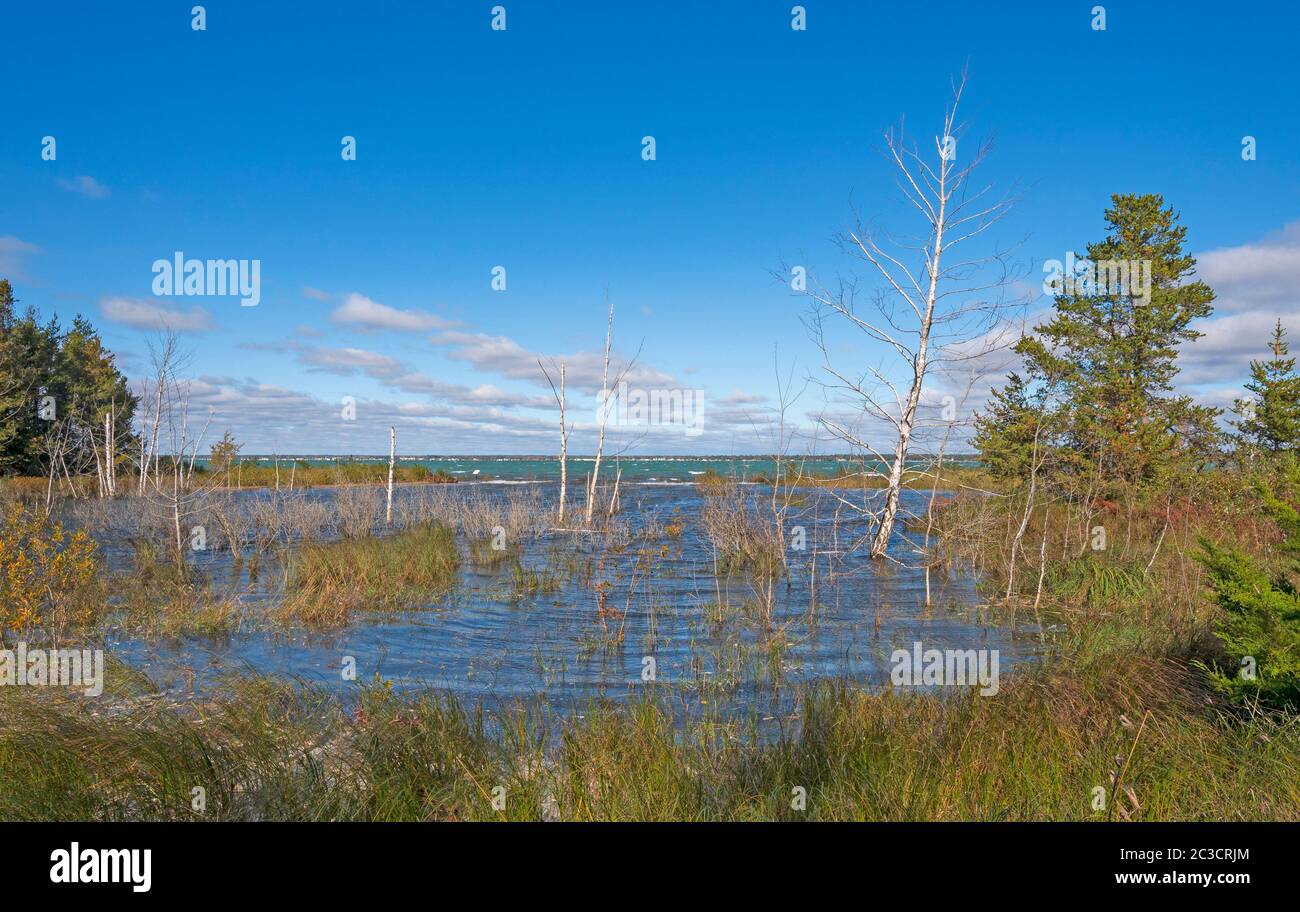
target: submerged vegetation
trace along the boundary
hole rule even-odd
[[[288,578],[282,610],[289,616],[307,623],[345,623],[352,611],[404,608],[452,587],[460,560],[454,535],[446,526],[426,526],[404,530],[386,538],[365,537],[301,546],[287,565]]]

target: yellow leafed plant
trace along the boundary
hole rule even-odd
[[[0,628],[21,633],[39,626],[61,631],[71,625],[86,625],[94,619],[104,604],[99,577],[99,564],[96,544],[83,530],[68,532],[57,522],[15,501],[6,507],[0,520]]]

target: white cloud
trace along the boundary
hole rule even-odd
[[[733,390],[730,394],[714,400],[718,404],[751,405],[755,405],[763,403],[769,398],[765,395],[750,393],[740,390]]]
[[[149,301],[120,297],[108,297],[100,302],[101,313],[107,320],[136,328],[150,330],[168,329],[178,332],[205,332],[215,328],[210,313],[197,305],[186,312],[174,311]]]
[[[1300,338],[1300,221],[1294,221],[1259,241],[1197,253],[1197,277],[1207,282],[1216,293],[1213,317],[1193,324],[1204,336],[1180,348],[1178,385],[1202,403],[1221,406],[1242,395],[1241,385],[1248,373],[1250,360],[1268,358],[1267,344],[1278,318],[1291,332],[1292,339]]]
[[[1251,360],[1268,358],[1268,341],[1278,318],[1291,330],[1293,339],[1300,339],[1300,221],[1296,221],[1261,240],[1195,254],[1197,261],[1196,277],[1204,281],[1215,291],[1214,312],[1208,319],[1196,321],[1192,326],[1203,336],[1179,347],[1176,364],[1179,370],[1175,381],[1179,394],[1190,395],[1199,404],[1224,407],[1243,394],[1242,388]],[[1034,313],[1028,323],[1030,327],[1050,320],[1050,309]],[[987,394],[983,391],[972,399],[975,409],[983,406]],[[1006,371],[1002,371],[994,385],[1001,385]]]
[[[228,377],[206,376],[191,381],[190,414],[213,416],[210,433],[215,440],[228,426],[249,453],[381,453],[388,445],[388,426],[396,425],[400,453],[492,453],[551,454],[556,451],[558,434],[554,413],[521,410],[489,401],[499,391],[490,386],[461,390],[467,395],[462,401],[412,402],[355,397],[355,420],[342,420],[340,402],[330,402],[314,394],[261,383],[251,377],[238,381]],[[703,436],[686,438],[677,426],[609,427],[605,451],[607,455],[631,446],[634,453],[684,452],[707,453],[746,452],[772,445],[763,427],[753,428],[748,414],[725,415],[710,406],[706,410]],[[593,453],[596,440],[595,409],[572,415],[571,456]],[[355,355],[355,360],[367,363],[370,359]]]
[[[78,175],[73,180],[61,179],[57,183],[64,189],[95,199],[101,199],[111,195],[108,187],[91,176],[87,175]]]
[[[334,348],[302,347],[299,353],[299,361],[317,370],[344,376],[353,374],[356,369],[379,372],[383,375],[390,375],[402,368],[401,362],[389,356],[356,348]]]
[[[367,378],[411,400],[385,402],[363,398],[361,382],[355,393],[359,415],[383,431],[388,424],[399,424],[399,445],[429,452],[551,453],[557,446],[556,406],[537,362],[551,363],[549,354],[528,349],[509,337],[447,330],[428,336],[446,358],[461,361],[492,377],[477,385],[448,382],[392,354],[352,346],[334,347],[313,344],[302,332],[278,342],[243,342],[247,349],[290,353],[308,372]],[[606,451],[723,453],[763,449],[772,445],[771,410],[764,397],[738,390],[715,400],[705,391],[702,435],[685,438],[680,424],[643,425],[610,423]],[[248,407],[248,434],[262,435],[270,428],[282,433],[280,452],[293,441],[310,441],[314,451],[371,452],[387,438],[374,427],[342,426],[336,418],[338,407],[317,401],[310,409],[296,402],[282,410]],[[569,421],[574,425],[571,453],[594,450],[603,353],[588,351],[554,357],[567,364]],[[393,309],[353,293],[332,316],[335,322],[362,321],[367,328],[408,328],[413,313],[419,322],[434,315]],[[626,378],[633,389],[686,389],[669,374],[638,362]],[[627,361],[614,354],[611,380]]]
[[[287,347],[297,350],[299,362],[314,370],[342,376],[351,376],[359,372],[394,389],[411,394],[424,395],[453,404],[493,405],[510,407],[547,408],[553,404],[549,397],[524,395],[508,392],[490,384],[471,387],[446,382],[421,372],[395,357],[359,348],[331,348],[290,343]],[[268,348],[250,343],[249,348]]]
[[[1300,222],[1295,220],[1274,234],[1258,242],[1213,250],[1197,255],[1197,274],[1216,291],[1215,309],[1220,312],[1271,311],[1282,318],[1300,313]]]
[[[348,295],[343,304],[331,314],[331,320],[336,323],[345,324],[372,330],[425,331],[446,329],[458,324],[431,313],[414,309],[400,310],[380,303],[356,292]]]
[[[1202,337],[1180,349],[1178,364],[1180,371],[1178,379],[1181,385],[1189,386],[1243,379],[1249,371],[1249,361],[1269,357],[1267,346],[1278,316],[1270,310],[1253,310],[1199,322],[1193,327],[1203,333]]]
[[[527,349],[511,338],[478,333],[444,332],[432,339],[433,343],[449,347],[448,357],[471,364],[475,369],[544,386],[546,382],[538,363],[539,359],[549,366],[550,355]],[[602,352],[579,352],[574,354],[553,356],[555,361],[565,363],[567,384],[585,394],[594,394],[601,390],[604,366]],[[630,385],[645,388],[676,388],[685,386],[668,374],[637,361],[624,377]],[[611,354],[610,381],[622,372],[628,359]]]
[[[24,241],[17,237],[11,235],[0,237],[0,276],[14,280],[25,280],[26,276],[23,267],[23,258],[30,254],[38,253],[42,249],[37,246]]]

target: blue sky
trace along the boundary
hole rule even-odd
[[[970,65],[963,115],[971,136],[996,142],[982,178],[1024,195],[997,234],[1030,270],[1100,237],[1111,192],[1160,192],[1179,209],[1221,309],[1186,360],[1185,387],[1211,404],[1226,404],[1275,316],[1296,316],[1300,275],[1300,131],[1296,126],[1294,41],[1300,14],[1288,4],[1106,3],[1106,31],[1092,30],[1091,2],[890,4],[808,1],[806,32],[791,30],[791,2],[609,3],[506,1],[507,29],[491,30],[492,3],[206,3],[206,31],[191,30],[190,2],[6,4],[0,15],[5,101],[0,119],[0,274],[12,278],[20,301],[61,317],[90,316],[133,377],[146,372],[148,338],[172,324],[192,354],[194,401],[256,452],[381,452],[394,422],[404,453],[553,452],[556,422],[534,358],[564,357],[581,387],[603,342],[605,289],[617,308],[615,349],[638,358],[644,384],[705,390],[705,434],[655,433],[638,442],[638,452],[740,452],[769,450],[774,345],[797,376],[816,375],[819,355],[799,320],[807,305],[772,274],[795,262],[823,278],[866,273],[832,243],[857,211],[902,230],[909,224],[879,137],[902,116],[921,137],[934,136],[955,72]],[[154,297],[151,263],[173,255],[260,260],[261,303],[242,309],[236,297]],[[831,356],[843,364],[882,362],[883,353],[846,334],[833,340]],[[809,430],[825,394],[813,383],[795,408]],[[579,405],[573,449],[590,449],[593,410]],[[358,400],[357,421],[338,420],[342,396]],[[357,160],[340,159],[342,136],[356,136]],[[1242,161],[1244,135],[1257,137],[1258,160]],[[491,269],[507,268],[507,291],[491,290]],[[656,137],[656,161],[641,159],[643,135]],[[57,160],[42,160],[42,137],[56,137]]]

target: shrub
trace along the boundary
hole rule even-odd
[[[0,629],[22,632],[45,625],[58,631],[72,625],[87,625],[101,612],[103,604],[101,588],[98,583],[99,564],[96,545],[84,531],[67,532],[62,526],[39,511],[15,502],[6,507],[0,519]]]
[[[1294,709],[1300,708],[1300,595],[1290,577],[1300,570],[1300,514],[1290,501],[1300,492],[1300,466],[1293,457],[1281,461],[1275,482],[1258,486],[1265,511],[1274,518],[1283,536],[1281,550],[1289,559],[1288,565],[1274,572],[1235,548],[1219,548],[1202,538],[1200,560],[1207,570],[1215,602],[1226,612],[1215,628],[1232,667],[1207,667],[1214,685],[1234,698]]]
[[[733,485],[711,496],[702,506],[699,517],[707,538],[713,547],[718,571],[725,574],[746,571],[772,578],[784,572],[784,559],[779,529],[757,503],[740,488]]]

